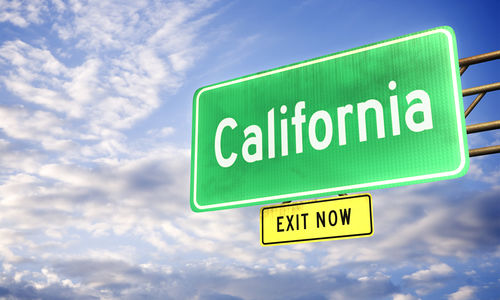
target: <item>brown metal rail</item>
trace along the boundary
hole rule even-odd
[[[477,95],[475,99],[465,111],[464,115],[467,117],[485,95],[488,92],[500,90],[500,82],[489,84],[462,90],[463,96]],[[497,59],[500,59],[500,50],[465,58],[459,60],[460,72],[460,76],[464,73],[470,65],[481,63]],[[497,129],[500,129],[500,120],[476,124],[466,126],[467,134]],[[478,148],[469,150],[469,157],[499,153],[500,153],[500,145]]]
[[[461,59],[459,61],[459,66],[462,67],[480,63],[489,61],[494,60],[500,58],[500,50],[482,54],[470,57]]]
[[[459,61],[460,71],[460,75],[462,75],[467,69],[470,65],[476,64],[493,60],[498,59],[500,56],[500,50],[496,51],[495,51],[478,55],[466,58],[460,59]]]
[[[473,133],[480,132],[497,129],[500,129],[500,120],[496,120],[498,121],[493,121],[489,122],[474,124],[466,126],[467,134]]]
[[[491,146],[479,148],[471,149],[469,151],[469,156],[472,157],[476,156],[487,155],[491,154],[500,153],[500,145],[494,145],[496,146]]]
[[[480,86],[471,88],[464,89],[462,90],[463,96],[467,96],[476,94],[480,93],[484,93],[500,89],[500,82],[496,82],[498,83],[494,83]]]

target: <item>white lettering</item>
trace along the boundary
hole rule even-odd
[[[419,132],[433,128],[432,116],[431,112],[430,101],[429,95],[425,91],[421,90],[416,90],[409,93],[406,98],[409,105],[414,99],[420,99],[421,103],[412,104],[406,112],[405,117],[406,123],[409,129],[415,132]],[[423,121],[417,124],[414,120],[414,114],[419,111],[423,113]]]
[[[350,104],[347,105],[342,107],[338,107],[337,109],[338,119],[338,127],[339,141],[339,145],[345,145],[346,143],[346,136],[345,121],[345,117],[347,113],[353,114],[353,106]]]
[[[312,147],[317,150],[322,150],[328,147],[331,141],[333,129],[332,128],[332,123],[330,115],[325,111],[321,110],[314,113],[311,117],[309,125],[309,139]],[[322,142],[318,140],[316,134],[316,124],[319,119],[323,120],[325,127],[325,136]]]
[[[308,149],[323,150],[331,145],[333,134],[332,116],[326,110],[320,110],[313,112],[306,111],[306,101],[298,101],[295,105],[294,114],[290,121],[295,131],[295,154],[300,154]],[[281,157],[288,156],[288,131],[287,106],[283,104],[280,108],[281,117],[279,121],[281,138],[276,141],[275,132],[275,108],[271,108],[267,113],[267,139],[263,135],[261,128],[257,125],[250,125],[243,130],[244,139],[241,149],[241,153],[245,162],[252,163],[262,160],[264,144],[267,140],[268,159],[275,159],[277,142],[281,142]],[[376,126],[378,140],[385,138],[384,115],[384,108],[379,100],[371,99],[359,103],[355,106],[349,104],[336,108],[338,131],[338,145],[343,146],[347,144],[347,128],[352,128],[354,124],[347,123],[352,117],[347,117],[348,113],[357,117],[359,142],[367,142],[367,112],[371,109],[375,115],[375,124],[368,124],[368,126]],[[424,90],[414,90],[406,95],[406,100],[409,105],[405,113],[405,120],[407,128],[413,132],[419,132],[432,129],[433,126],[430,97]],[[224,168],[231,167],[237,159],[238,154],[225,149],[226,156],[223,155],[222,144],[229,145],[222,142],[224,130],[228,127],[233,131],[238,125],[234,118],[225,118],[217,126],[214,146],[217,163]],[[391,123],[393,136],[401,135],[401,122],[399,114],[398,95],[391,95],[389,98]],[[310,147],[304,144],[303,125],[309,127],[307,132]],[[396,90],[396,81],[390,81],[388,86],[391,91]],[[232,136],[231,141],[243,139],[240,131],[239,136]],[[325,125],[318,128],[319,120]],[[354,136],[348,139],[353,142]],[[308,120],[309,113],[312,114]]]
[[[305,107],[305,101],[301,101],[296,103],[295,110],[295,116],[291,118],[291,123],[295,126],[296,146],[296,153],[302,153],[303,151],[303,147],[302,128],[302,124],[306,122],[304,121],[306,120],[305,116],[301,114],[302,109],[306,108]]]
[[[268,156],[270,159],[275,157],[275,136],[274,117],[274,108],[268,112]]]
[[[398,100],[397,95],[392,95],[394,96],[390,96],[391,119],[392,122],[393,136],[400,135],[400,124],[398,106]],[[397,86],[395,81],[390,81],[389,86],[389,90],[394,90]]]
[[[372,99],[357,104],[358,112],[358,121],[359,139],[361,143],[367,140],[366,125],[366,111],[369,109],[374,109],[376,114],[377,137],[380,139],[385,137],[385,132],[383,114],[383,109],[379,101]]]
[[[262,133],[260,128],[256,125],[252,125],[247,127],[244,131],[245,138],[247,138],[244,143],[242,149],[242,153],[244,160],[250,163],[255,161],[262,160]],[[249,149],[251,145],[255,145],[256,150],[254,154],[249,154]],[[247,137],[251,134],[255,135],[252,137]]]
[[[281,155],[283,156],[287,156],[288,154],[288,128],[287,121],[288,120],[284,119],[282,120],[281,121]],[[284,105],[282,105],[280,110],[282,114],[285,114],[287,110],[287,107]]]
[[[216,131],[215,140],[215,151],[216,159],[219,165],[224,168],[231,167],[229,166],[233,165],[237,157],[237,153],[231,153],[229,158],[224,158],[222,154],[221,146],[221,142],[222,132],[226,126],[232,128],[230,129],[235,129],[237,125],[236,121],[231,118],[224,118],[219,124]]]
[[[395,95],[390,97],[391,117],[393,133],[393,136],[400,135],[400,124],[398,106],[397,100],[397,96]]]

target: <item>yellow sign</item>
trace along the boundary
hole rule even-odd
[[[279,205],[269,206],[261,208],[260,217],[261,223],[260,238],[262,246],[267,246],[320,241],[338,239],[345,239],[371,236],[373,233],[373,219],[371,195],[369,194],[343,196],[332,198],[301,202],[297,202]]]

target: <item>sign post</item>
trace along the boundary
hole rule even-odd
[[[455,36],[450,27],[439,27],[433,29],[227,81],[201,88],[194,94],[191,178],[191,206],[194,211],[205,211],[302,199],[454,178],[465,174],[468,168],[467,144]]]

